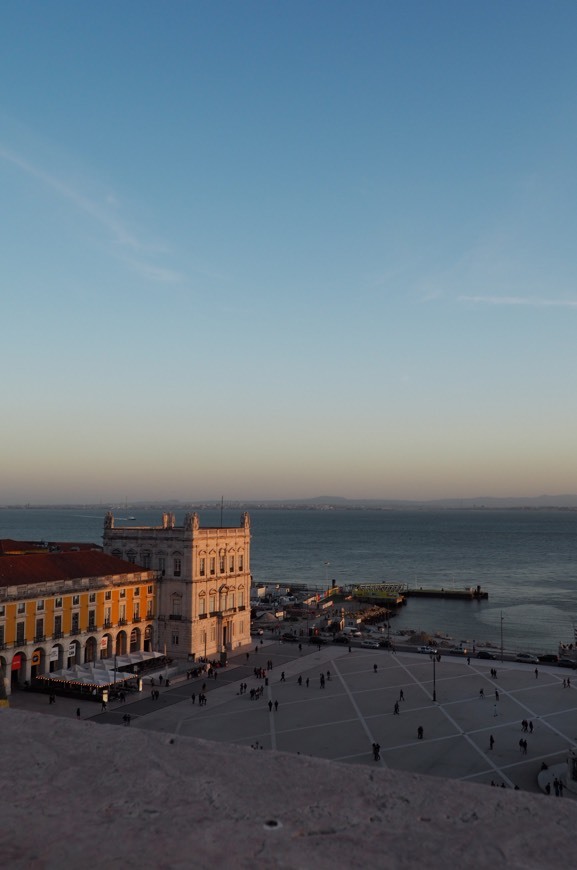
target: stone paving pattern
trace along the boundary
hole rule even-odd
[[[355,765],[367,765],[478,783],[517,786],[524,791],[539,792],[537,778],[543,760],[550,766],[565,761],[568,749],[577,742],[577,686],[563,689],[563,682],[574,673],[554,666],[535,665],[474,659],[445,656],[435,666],[436,703],[433,699],[433,662],[425,655],[353,648],[331,645],[318,648],[277,642],[267,642],[231,659],[227,668],[217,671],[217,677],[188,680],[182,675],[153,702],[147,686],[137,700],[115,705],[103,714],[94,702],[82,702],[81,715],[95,723],[123,725],[122,716],[129,711],[132,728],[248,746],[255,746]],[[77,701],[60,698],[49,708],[45,696],[17,693],[11,698],[11,705],[67,717],[75,714]],[[254,676],[254,667],[264,667],[269,659],[274,663],[267,682]],[[191,694],[201,692],[206,683],[207,706],[192,705]],[[381,745],[381,761],[375,763],[371,749],[373,741]],[[250,688],[265,686],[260,700],[250,700]],[[523,734],[521,720],[533,721],[533,733]],[[523,755],[518,744],[522,736],[528,741],[528,755]],[[396,716],[393,709],[402,689],[405,695]],[[278,710],[269,712],[268,701],[278,701]],[[320,674],[329,672],[324,688],[320,688]],[[416,739],[419,725],[424,728],[424,740]],[[242,681],[248,684],[247,694],[239,694]],[[497,669],[497,680],[490,677],[491,668]],[[488,745],[491,734],[495,741],[492,751]]]

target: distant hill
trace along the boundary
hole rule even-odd
[[[449,510],[516,509],[533,510],[554,509],[577,510],[577,494],[560,494],[529,497],[503,497],[481,496],[473,498],[449,498],[433,500],[363,499],[350,499],[341,496],[329,495],[298,499],[264,499],[224,500],[222,506],[227,510],[290,509],[313,510],[359,510],[364,509],[387,510]],[[199,510],[221,508],[221,499],[184,500],[162,499],[132,501],[127,507],[132,511],[139,509],[158,509]],[[47,509],[78,509],[79,507],[104,511],[110,508],[116,510],[120,506],[113,504],[59,504],[0,505],[0,509],[22,509],[26,508]]]

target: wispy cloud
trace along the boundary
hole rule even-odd
[[[68,201],[77,209],[99,224],[108,234],[113,247],[112,252],[115,256],[119,256],[127,265],[148,280],[166,283],[178,283],[183,277],[173,270],[156,266],[146,261],[143,257],[150,257],[167,252],[166,245],[146,243],[128,228],[127,224],[114,213],[117,203],[116,197],[109,193],[100,201],[87,195],[75,187],[18,154],[0,145],[0,157],[31,177],[36,179],[52,190],[61,198]],[[135,255],[141,255],[141,259]]]
[[[499,297],[500,296],[466,295],[462,295],[458,297],[458,302],[463,302],[483,305],[504,306],[522,306],[538,308],[552,307],[571,308],[577,308],[577,300],[573,300],[569,299],[565,300],[530,297],[507,296]]]
[[[122,258],[132,269],[143,277],[149,280],[161,283],[169,283],[174,284],[179,283],[183,280],[183,276],[179,273],[173,270],[152,265],[143,261],[127,257]]]

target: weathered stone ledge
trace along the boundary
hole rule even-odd
[[[437,866],[476,868],[504,866],[526,870],[577,864],[577,804],[573,801],[402,773],[208,742],[5,709],[0,711],[0,756],[4,782],[0,850],[3,866],[16,870],[95,868],[259,868],[419,868]]]

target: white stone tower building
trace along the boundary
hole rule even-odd
[[[163,513],[161,527],[116,526],[111,512],[106,515],[103,539],[104,551],[147,569],[158,571],[158,583],[155,648],[174,657],[187,657],[191,660],[218,658],[237,648],[250,642],[250,519],[248,513],[242,514],[240,527],[200,527],[198,513],[186,514],[183,526],[176,526],[174,513]]]

